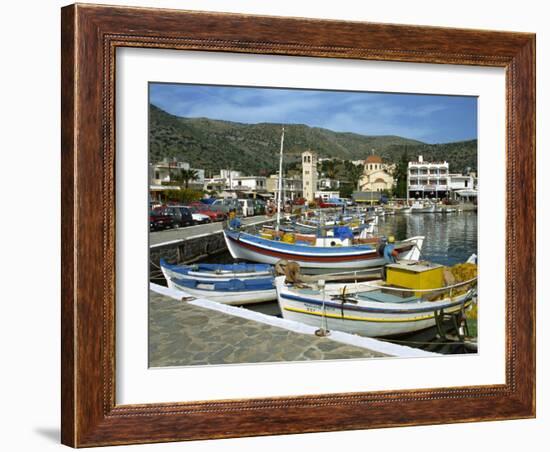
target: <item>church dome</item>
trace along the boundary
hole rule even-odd
[[[365,161],[366,164],[372,163],[381,164],[383,163],[381,158],[377,155],[369,155]]]

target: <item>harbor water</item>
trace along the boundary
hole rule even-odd
[[[478,234],[477,213],[473,211],[464,211],[466,212],[443,214],[439,213],[400,215],[390,215],[379,218],[378,233],[385,236],[394,235],[397,241],[410,237],[421,235],[425,236],[422,252],[422,258],[430,261],[449,266],[464,262],[473,254],[477,254],[477,240]]]

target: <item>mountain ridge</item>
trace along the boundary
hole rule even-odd
[[[238,170],[251,175],[260,174],[264,175],[274,173],[278,167],[278,154],[280,143],[281,125],[268,122],[249,124],[206,118],[191,118],[175,116],[149,103],[149,161],[154,164],[166,157],[178,157],[187,162],[193,167],[206,169],[208,173],[212,174],[224,168]],[[311,127],[304,124],[285,125],[285,163],[294,166],[299,162],[301,152],[310,149],[317,153],[320,158],[337,158],[343,160],[357,160],[366,159],[373,150],[388,163],[396,163],[406,151],[410,160],[415,160],[418,155],[423,155],[425,160],[448,160],[451,172],[460,172],[477,169],[477,140],[473,140],[436,144],[431,144],[395,135],[363,135],[352,132],[338,132],[318,127]]]

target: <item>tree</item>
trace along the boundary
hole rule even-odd
[[[177,202],[183,204],[187,204],[191,202],[200,200],[203,196],[203,192],[201,191],[190,189],[185,189],[183,188],[179,190],[169,189],[163,191],[164,196],[167,201]]]
[[[396,182],[394,190],[394,196],[400,198],[405,198],[407,195],[407,183],[408,167],[409,159],[407,149],[405,148],[400,159],[397,164],[394,172],[393,176]]]
[[[190,188],[189,187],[189,182],[198,178],[198,173],[196,170],[192,169],[181,169],[175,173],[173,177],[175,181],[180,182],[182,186],[186,189]]]
[[[354,191],[358,190],[359,181],[360,181],[363,175],[363,166],[354,164],[350,161],[345,160],[340,168],[341,170],[341,180],[343,184],[340,191],[342,196],[349,199]]]
[[[322,161],[322,170],[326,175],[329,179],[334,179],[336,176],[336,162],[333,160]]]

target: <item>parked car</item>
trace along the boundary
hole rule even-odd
[[[174,227],[190,226],[194,224],[193,216],[191,211],[188,207],[182,206],[174,206],[170,208],[173,210],[174,220]]]
[[[175,206],[172,205],[168,206],[162,206],[154,209],[153,211],[159,215],[169,216],[171,219],[171,227],[177,228],[175,227],[189,226],[194,224],[191,211],[187,207],[181,206]]]
[[[212,222],[211,218],[208,215],[204,214],[198,210],[195,206],[184,206],[191,211],[192,216],[194,224],[207,224]]]
[[[210,206],[202,203],[203,202],[193,202],[188,205],[190,207],[193,213],[200,213],[208,216],[213,221],[222,221],[226,219],[227,215],[220,211],[216,211],[212,210]]]
[[[254,214],[254,204],[252,199],[239,199],[238,201],[242,210],[242,215],[246,217],[249,216],[253,216]]]
[[[224,199],[218,199],[214,201],[211,205],[211,209],[215,211],[220,211],[227,214],[231,211],[235,211],[238,215],[242,215],[242,209],[240,204],[238,200],[233,198],[228,198]]]
[[[321,208],[328,208],[341,207],[342,203],[341,203],[334,199],[330,199],[324,200],[322,198],[318,198],[317,201],[317,205]]]
[[[173,227],[173,217],[170,215],[160,210],[154,210],[154,209],[150,211],[149,217],[150,227],[150,231],[155,231],[162,230]]]

